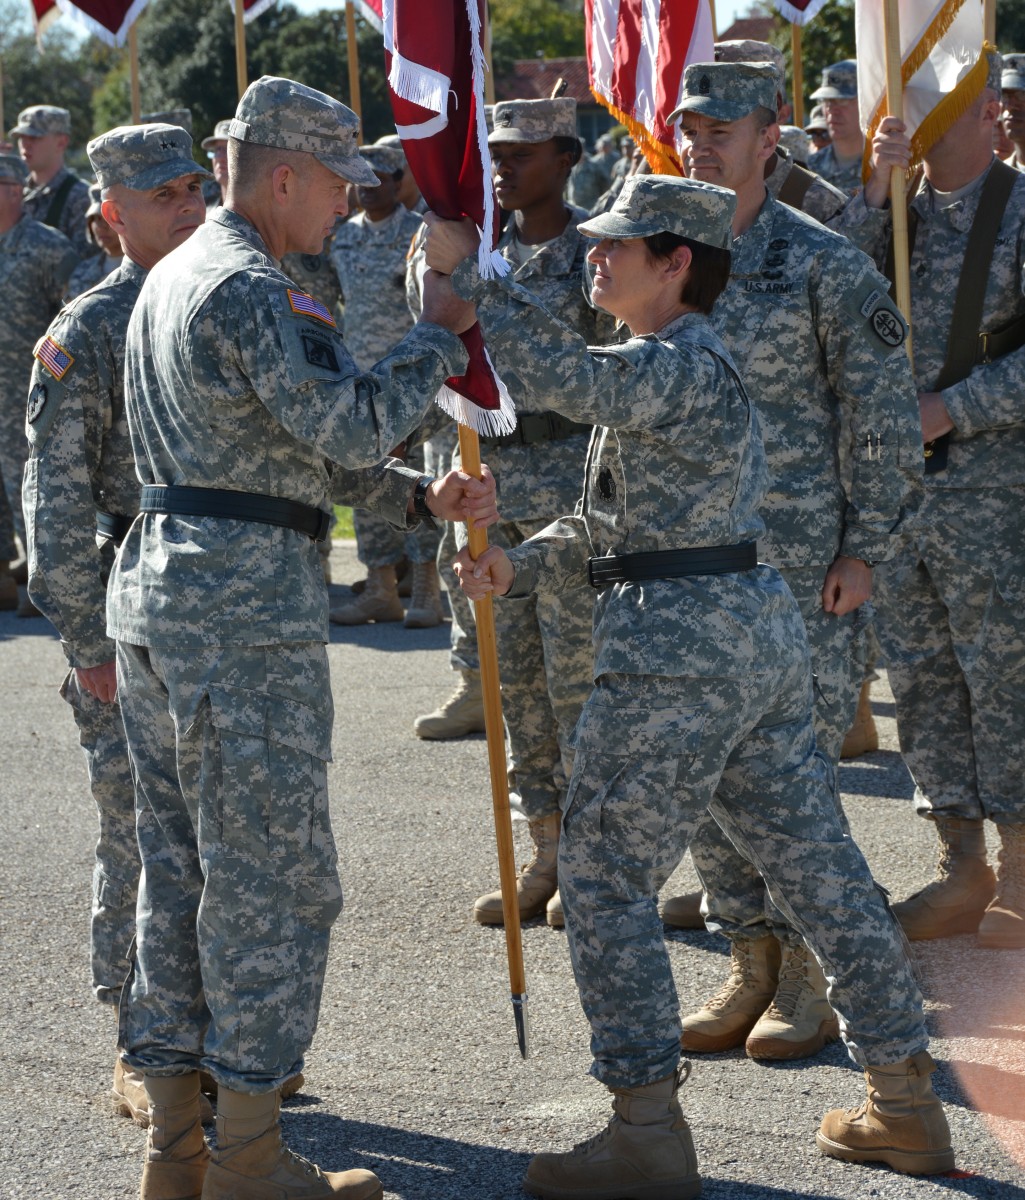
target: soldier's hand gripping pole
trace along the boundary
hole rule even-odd
[[[488,595],[474,602],[487,742],[510,984],[518,1044],[522,1058],[528,1057],[527,1002],[519,910],[516,893],[516,877],[496,641],[492,597]],[[480,447],[477,432],[460,422],[458,430],[462,470],[477,478],[481,477]],[[487,533],[468,521],[468,541],[470,554],[475,559],[487,548]]]

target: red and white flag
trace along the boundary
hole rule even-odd
[[[59,11],[110,46],[120,46],[124,44],[129,30],[146,6],[148,0],[55,0]],[[38,10],[39,0],[32,0]]]
[[[690,62],[713,62],[713,24],[709,0],[584,0],[586,54],[592,93],[632,134],[657,173],[683,174],[674,135],[665,120],[680,103],[684,68]]]
[[[379,32],[383,32],[384,25],[383,6],[383,0],[355,0],[355,7],[361,16]]]
[[[31,0],[37,41],[45,31],[60,15],[60,11],[57,7],[56,0]]]
[[[445,219],[472,218],[480,232],[479,271],[484,278],[507,274],[509,267],[497,250],[498,217],[484,108],[484,75],[486,68],[482,37],[484,0],[383,0],[382,10],[386,66],[396,128],[415,179],[431,210]],[[516,425],[512,402],[487,356],[479,324],[461,336],[471,357],[467,375],[447,380],[437,403],[459,421],[491,436],[511,432]]]
[[[774,6],[783,18],[798,26],[803,26],[809,23],[821,10],[828,0],[773,0]]]

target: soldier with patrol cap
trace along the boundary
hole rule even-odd
[[[844,60],[823,70],[821,86],[811,94],[811,99],[821,104],[831,139],[829,145],[813,154],[809,162],[809,168],[837,187],[847,196],[853,195],[861,185],[861,173],[865,142],[859,121],[857,78],[857,64],[855,60]]]
[[[498,609],[524,595],[553,591],[592,592],[594,608],[594,683],[575,732],[576,757],[565,803],[559,869],[573,969],[591,1031],[592,1073],[614,1093],[614,1117],[606,1130],[567,1153],[539,1153],[528,1167],[524,1189],[547,1199],[698,1196],[701,1186],[691,1138],[676,1095],[682,1079],[678,1002],[657,910],[657,891],[680,861],[692,829],[709,807],[761,869],[828,969],[850,1052],[867,1073],[868,1105],[826,1113],[817,1140],[822,1152],[851,1161],[877,1160],[912,1173],[942,1172],[954,1166],[947,1123],[932,1089],[922,1002],[892,917],[834,806],[829,768],[814,745],[810,656],[800,611],[777,570],[758,561],[759,507],[767,476],[757,414],[732,357],[708,319],[729,277],[733,214],[741,199],[725,189],[686,179],[654,175],[630,177],[611,212],[579,227],[593,239],[594,301],[627,324],[629,337],[607,348],[590,347],[516,280],[480,281],[472,225],[429,218],[429,264],[452,275],[456,293],[476,302],[488,344],[500,357],[514,354],[519,393],[552,398],[569,417],[596,422],[577,514],[560,518],[508,553],[493,545],[474,562],[464,550],[456,567],[471,599],[494,590]]]
[[[816,679],[815,732],[839,812],[836,771],[840,749],[855,710],[861,680],[853,649],[862,616],[859,610],[871,594],[873,565],[895,554],[905,503],[916,473],[914,394],[904,344],[906,327],[888,296],[886,282],[866,255],[842,238],[768,196],[761,168],[776,144],[774,72],[767,64],[688,64],[679,108],[669,119],[678,123],[685,168],[690,177],[727,186],[737,194],[731,274],[712,321],[755,396],[765,442],[770,487],[760,508],[768,530],[760,554],[781,571],[804,616]],[[840,1032],[826,995],[828,983],[790,918],[767,904],[766,888],[757,868],[708,815],[699,820],[690,849],[705,891],[706,925],[731,939],[731,973],[720,993],[683,1022],[685,1051],[718,1051],[745,1044],[749,1055],[760,1058],[799,1058],[815,1052]],[[842,439],[849,439],[849,484],[841,472]],[[678,900],[667,900],[663,919],[674,925]]]
[[[69,279],[65,292],[65,300],[70,300],[89,290],[119,267],[123,259],[123,250],[117,234],[108,224],[102,214],[101,187],[93,184],[89,190],[90,204],[86,214],[87,233],[91,243],[99,248],[100,252],[80,262]]]
[[[1007,67],[990,51],[985,87],[969,107],[923,154],[923,178],[909,202],[910,268],[914,365],[926,466],[917,512],[899,554],[880,571],[879,631],[894,695],[902,754],[915,781],[916,812],[933,822],[941,849],[935,880],[893,908],[912,941],[977,932],[979,945],[992,949],[1025,948],[1025,432],[1025,177],[994,158],[992,137]],[[887,116],[872,140],[872,175],[845,213],[842,231],[884,263],[891,253],[888,188],[892,167],[908,168],[911,146],[902,122]],[[1001,845],[996,879],[987,859],[985,821],[995,824]]]
[[[1025,53],[1014,52],[1003,55],[1003,66],[1001,78],[1002,119],[1005,132],[1014,147],[1014,152],[1007,161],[1009,165],[1020,171],[1025,170]]]
[[[70,113],[66,109],[49,105],[35,105],[23,110],[9,136],[17,141],[19,152],[28,167],[29,174],[25,195],[25,211],[29,217],[61,231],[69,240],[80,257],[85,258],[96,251],[86,238],[85,215],[89,202],[87,184],[74,175],[64,164],[64,155],[70,139],[71,125]]]
[[[829,128],[826,122],[824,112],[821,105],[814,105],[804,128],[812,143],[815,151],[823,150],[830,142]]]
[[[359,155],[356,115],[329,96],[287,79],[263,76],[245,91],[230,129],[227,202],[187,242],[152,268],[128,325],[124,396],[138,476],[144,483],[139,513],[123,542],[108,585],[108,635],[117,641],[118,687],[137,787],[137,831],[142,860],[135,963],[121,1000],[122,1043],[128,1064],[143,1072],[152,1111],[141,1198],[262,1196],[378,1200],[381,1184],[370,1171],[324,1173],[280,1144],[280,1087],[300,1071],[315,1028],[324,981],[330,928],[343,902],[325,787],[333,718],[326,652],[328,602],[315,541],[327,530],[332,461],[352,471],[356,502],[375,498],[400,526],[427,516],[495,520],[494,486],[456,473],[436,481],[381,461],[421,420],[445,378],[466,371],[461,339],[431,320],[449,320],[455,306],[426,279],[424,319],[370,372],[356,369],[327,310],[297,288],[276,264],[287,251],[314,253],[345,206],[348,182],[372,184],[377,177]],[[200,1124],[199,1067],[210,1071],[219,1087],[216,1140],[208,1155]]]
[[[21,501],[22,474],[29,449],[25,437],[25,402],[32,365],[32,349],[60,308],[67,282],[79,258],[64,234],[31,218],[24,210],[23,188],[28,172],[22,159],[10,153],[0,155],[0,309],[4,314],[4,336],[0,345],[0,468],[17,532],[24,544],[25,532]],[[24,599],[21,610],[24,615],[35,615],[35,609]]]
[[[24,479],[24,509],[27,528],[30,596],[58,631],[70,670],[60,691],[74,713],[100,819],[94,874],[91,937],[92,985],[98,1001],[117,1006],[135,932],[135,907],[140,864],[135,832],[134,789],[117,692],[114,643],[106,634],[106,585],[117,547],[138,509],[138,484],[124,405],[123,364],[128,321],[148,269],[192,234],[204,219],[200,180],[205,173],[193,161],[191,138],[180,128],[159,125],[118,127],[91,141],[87,149],[102,195],[103,218],[121,239],[126,258],[110,277],[64,308],[36,347],[25,428],[30,452]],[[140,1073],[116,1060],[113,1091],[116,1110],[145,1126],[149,1108]]]
[[[203,139],[201,146],[210,160],[213,176],[220,189],[220,196],[216,203],[209,205],[210,209],[218,207],[223,202],[228,183],[228,172],[227,151],[231,118],[217,122],[211,135]]]

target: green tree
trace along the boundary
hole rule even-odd
[[[515,60],[549,57],[583,56],[585,50],[582,0],[491,0],[490,8],[493,66],[496,78],[511,73]]]
[[[1020,0],[997,0],[995,29],[997,46],[1004,52],[1018,52],[1025,51],[1025,9]]]

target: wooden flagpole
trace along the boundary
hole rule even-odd
[[[356,36],[355,7],[353,0],[347,0],[345,13],[350,107],[362,123],[361,99],[357,40]]]
[[[136,22],[129,27],[128,36],[130,71],[131,112],[133,124],[139,124],[141,117],[141,97],[138,44]]]
[[[716,11],[715,0],[709,0],[709,5],[711,20],[713,42],[714,41],[718,40],[718,35]]]
[[[895,166],[891,172],[890,189],[893,231],[895,299],[906,321],[911,325],[911,307],[906,185],[905,171]],[[887,114],[903,121],[904,114],[898,0],[883,0],[886,78]],[[909,359],[912,354],[912,340],[910,332],[906,344]]]
[[[996,21],[995,0],[984,0],[984,39],[992,45],[996,45],[996,40],[995,25]]]
[[[244,0],[235,0],[234,6],[235,46],[235,52],[238,95],[240,99],[248,85],[248,76],[244,12]]]
[[[4,115],[3,80],[3,60],[0,56],[0,141],[6,141],[7,137],[7,128]]]
[[[793,125],[803,129],[804,121],[802,37],[802,27],[795,22],[791,22],[792,78],[793,100]]]

